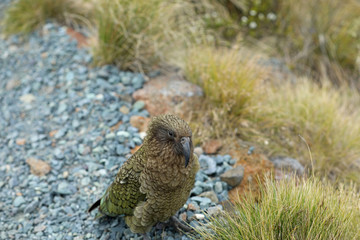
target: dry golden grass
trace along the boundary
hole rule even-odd
[[[199,138],[196,143],[201,139],[218,138],[222,139],[237,138],[255,143],[270,155],[287,155],[297,158],[308,167],[311,167],[306,146],[299,136],[304,137],[310,146],[314,157],[314,171],[325,176],[333,177],[360,182],[358,172],[360,168],[358,160],[360,155],[360,111],[356,106],[360,101],[359,94],[346,88],[336,89],[330,86],[328,79],[323,81],[322,87],[307,78],[297,78],[296,83],[292,83],[288,80],[276,81],[264,81],[264,77],[268,76],[268,69],[261,66],[256,58],[252,58],[238,50],[227,50],[227,51],[205,48],[205,50],[198,49],[188,56],[185,73],[189,80],[198,84],[204,88],[206,103],[193,114],[192,122],[198,123],[192,125]]]
[[[91,6],[86,0],[82,1],[66,0],[36,0],[32,1],[28,0],[18,0],[7,10],[2,23],[3,27],[3,31],[6,35],[17,34],[28,34],[36,28],[44,24],[46,20],[53,19],[60,22],[69,24],[77,22],[77,23],[85,21],[86,18],[91,18]]]

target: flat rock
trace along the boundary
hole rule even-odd
[[[16,139],[16,144],[19,145],[25,145],[26,141],[27,140],[23,138],[20,138]]]
[[[145,103],[146,109],[151,115],[157,115],[167,113],[172,113],[182,115],[201,97],[203,96],[203,92],[200,87],[189,82],[185,80],[180,76],[175,73],[167,75],[160,76],[153,79],[146,83],[143,88],[133,93],[133,98],[136,100],[141,100]]]
[[[234,168],[227,171],[220,176],[220,179],[228,184],[233,187],[235,187],[240,184],[243,178],[244,174],[244,169],[242,166],[238,166]]]
[[[215,192],[213,191],[206,191],[208,192],[204,192],[199,195],[201,197],[209,198],[213,203],[218,203],[219,201],[217,196]]]
[[[33,102],[36,98],[33,94],[24,94],[26,95],[22,95],[20,98],[20,102],[21,101],[24,103],[29,103]]]
[[[30,166],[30,170],[32,174],[39,176],[43,176],[50,172],[51,168],[49,164],[46,162],[39,159],[33,158],[28,158],[26,161],[26,163]]]
[[[17,79],[12,79],[8,81],[5,88],[7,91],[11,90],[19,86],[20,86],[21,82]]]
[[[207,210],[208,215],[211,216],[215,216],[221,214],[223,211],[223,207],[220,205],[216,205],[218,206],[211,207],[210,206]]]
[[[43,232],[46,228],[46,226],[44,225],[38,225],[34,228],[34,232]]]
[[[299,163],[296,159],[288,157],[275,157],[270,159],[273,163],[275,168],[279,169],[293,172],[297,174],[298,175],[303,175],[305,170],[301,163]]]
[[[222,147],[222,143],[218,140],[213,139],[211,140],[210,140],[204,143],[202,147],[205,153],[208,154],[214,154]]]
[[[26,202],[23,196],[18,196],[15,198],[13,203],[15,207],[19,207],[21,205]]]
[[[62,182],[60,182],[57,188],[57,193],[65,195],[68,195],[74,193],[73,188],[70,184],[64,181]]]

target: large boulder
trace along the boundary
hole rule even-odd
[[[181,116],[191,109],[192,105],[198,102],[203,95],[203,91],[200,87],[185,80],[179,74],[173,73],[172,74],[164,75],[155,78],[146,83],[143,88],[133,93],[133,98],[136,100],[141,100],[145,102],[145,107],[150,114],[151,115],[157,115],[167,113],[172,113]]]

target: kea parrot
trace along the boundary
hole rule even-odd
[[[188,124],[182,119],[174,115],[167,114],[153,117],[150,122],[142,145],[121,167],[112,183],[107,189],[101,198],[94,203],[88,210],[88,213],[98,207],[98,213],[96,217],[100,217],[105,215],[114,217],[120,215],[124,215],[126,224],[128,225],[133,233],[147,234],[157,222],[164,222],[169,219],[173,220],[175,225],[185,229],[186,226],[181,224],[173,215],[185,204],[194,185],[196,172],[199,170],[199,164],[197,156],[193,153],[192,132]]]

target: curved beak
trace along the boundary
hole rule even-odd
[[[183,137],[181,138],[181,142],[183,149],[183,153],[185,157],[185,168],[186,168],[189,162],[190,158],[191,149],[190,142],[190,137]]]

